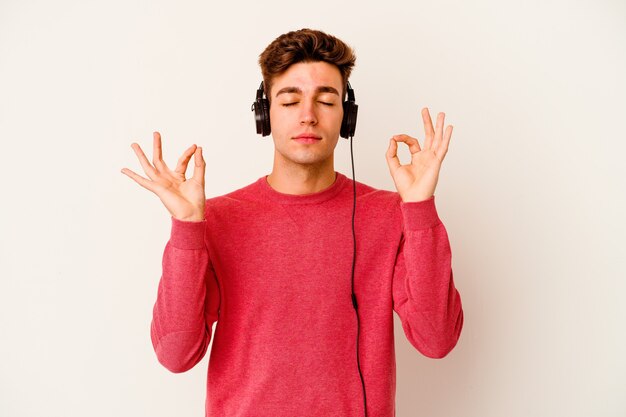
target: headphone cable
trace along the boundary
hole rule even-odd
[[[355,269],[356,247],[355,222],[356,198],[356,188],[354,164],[352,134],[350,137],[350,150],[352,166],[353,188],[353,208],[352,221],[353,243],[353,256],[352,269],[351,288],[352,292],[351,294],[353,306],[355,310],[357,321],[356,351],[358,369],[363,389],[364,413],[365,417],[368,417],[367,410],[366,391],[363,377],[360,365],[359,350],[359,345],[360,323],[358,311],[358,306],[355,292],[354,291],[354,275]]]

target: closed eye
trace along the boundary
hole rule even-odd
[[[295,102],[291,103],[286,103],[282,104],[282,106],[287,107],[297,104],[298,104],[298,102]],[[323,102],[320,101],[320,103],[325,105],[327,106],[331,106],[335,105],[333,103]]]

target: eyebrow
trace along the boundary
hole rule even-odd
[[[331,93],[335,94],[339,97],[339,93],[334,87],[328,86],[320,86],[316,88],[316,93]],[[278,91],[275,97],[276,97],[281,94],[286,93],[291,93],[302,94],[302,90],[298,87],[285,87]]]

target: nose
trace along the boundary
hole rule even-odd
[[[301,107],[301,113],[300,115],[301,125],[305,125],[309,124],[314,125],[317,123],[317,117],[314,106],[313,102],[307,100],[303,100],[303,104]]]

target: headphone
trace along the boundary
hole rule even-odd
[[[353,253],[351,291],[351,296],[352,304],[356,314],[357,323],[356,352],[357,365],[362,385],[364,406],[364,416],[368,417],[367,410],[366,393],[364,381],[360,365],[359,350],[359,342],[360,324],[356,294],[354,292],[354,276],[356,252],[355,220],[356,200],[356,186],[354,170],[354,161],[352,147],[352,138],[355,132],[358,108],[353,90],[348,81],[347,86],[347,100],[342,102],[343,110],[343,117],[340,132],[340,136],[344,138],[350,138],[350,147],[352,166],[353,190],[354,199],[353,202],[352,225],[353,239]],[[262,81],[256,93],[256,98],[251,108],[255,113],[256,129],[257,133],[266,136],[270,134],[271,130],[269,112],[269,100],[264,97],[264,84]]]
[[[264,82],[262,81],[257,91],[255,101],[253,102],[251,110],[255,112],[256,129],[257,133],[267,137],[271,132],[269,109],[270,105],[268,99],[264,97]],[[352,137],[355,134],[358,106],[355,102],[355,94],[348,81],[347,86],[347,100],[342,102],[343,110],[343,117],[340,132],[340,136],[344,138]]]

